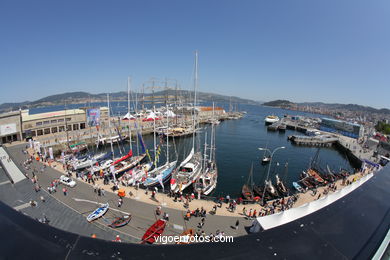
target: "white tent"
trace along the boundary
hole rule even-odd
[[[136,118],[129,113],[127,113],[123,118],[123,120],[129,120],[134,119]]]
[[[165,112],[164,115],[168,117],[176,117],[176,115],[173,111],[169,110]]]
[[[157,118],[157,116],[154,112],[150,112],[146,118],[149,119],[153,119]]]

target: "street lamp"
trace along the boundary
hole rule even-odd
[[[281,149],[285,149],[285,148],[283,145],[282,147],[278,147],[273,150],[272,152],[267,148],[257,148],[261,151],[265,151],[264,150],[269,152],[271,154],[270,161],[270,162],[267,173],[266,180],[268,180],[270,171],[270,167],[272,166],[272,160],[273,156],[276,151]],[[264,199],[266,188],[264,187],[262,198],[262,204],[264,204]]]

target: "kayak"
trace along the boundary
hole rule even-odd
[[[89,215],[87,217],[87,221],[90,222],[97,219],[101,217],[108,211],[109,205],[107,202],[106,204],[104,204],[100,207],[95,210]]]

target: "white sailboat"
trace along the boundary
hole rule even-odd
[[[167,136],[166,141],[166,162],[164,165],[157,167],[157,157],[158,155],[156,151],[156,138],[155,123],[155,119],[153,124],[154,130],[154,162],[154,166],[155,168],[151,171],[147,173],[147,177],[143,184],[146,187],[150,187],[155,186],[159,184],[163,186],[164,183],[169,180],[175,167],[176,167],[177,161],[177,160],[170,162],[169,161],[169,136]],[[167,129],[169,126],[169,118],[167,115]]]
[[[209,195],[216,187],[217,183],[218,171],[216,163],[215,150],[215,126],[216,125],[212,124],[211,129],[210,148],[209,146],[210,153],[207,159],[207,132],[205,138],[205,144],[204,159],[203,157],[204,162],[202,171],[200,176],[196,183],[194,183],[194,187],[197,192],[205,195]],[[213,105],[214,108],[214,102]]]
[[[196,131],[193,131],[192,136],[193,139],[192,148],[189,154],[186,158],[172,174],[171,186],[171,190],[175,192],[182,191],[193,184],[199,177],[201,173],[202,167],[202,156],[199,151],[195,152],[195,135]],[[197,129],[196,110],[196,105],[198,77],[198,53],[196,50],[195,55],[195,67],[194,90],[194,95],[193,118],[193,129]]]

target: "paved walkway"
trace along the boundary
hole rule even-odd
[[[66,197],[62,192],[62,186],[58,187],[57,192],[50,195],[59,201],[85,217],[97,207],[97,203],[104,203],[109,202],[110,208],[104,217],[94,222],[103,226],[105,226],[112,221],[114,217],[118,216],[124,213],[129,213],[133,216],[131,222],[126,226],[114,231],[134,238],[138,242],[148,227],[150,227],[156,220],[155,211],[157,203],[145,203],[140,200],[132,199],[125,197],[122,207],[117,206],[118,197],[115,193],[106,191],[105,196],[99,196],[93,191],[93,187],[87,183],[76,179],[77,184],[75,188],[69,188]],[[216,230],[224,231],[225,235],[239,236],[247,234],[245,227],[251,226],[252,220],[247,220],[241,215],[237,215],[233,217],[213,215],[207,214],[206,220],[202,230],[207,234],[214,233],[215,235]],[[184,220],[185,209],[176,209],[163,207],[163,211],[169,213],[169,225],[165,230],[164,234],[167,235],[181,234],[185,229],[190,228],[197,230],[197,226],[201,219],[193,217],[188,221]],[[63,174],[62,169],[59,164],[52,163],[53,168],[47,166],[42,173],[43,163],[34,161],[30,170],[26,171],[30,178],[33,169],[37,172],[38,182],[42,189],[46,189],[54,179]],[[15,161],[22,162],[27,159],[27,155],[21,152],[25,145],[12,146],[8,148],[11,155]],[[232,228],[238,218],[240,223],[238,230]],[[162,193],[156,196],[161,199]],[[202,205],[202,201],[198,201],[199,205]],[[196,209],[190,204],[191,209]],[[139,195],[143,194],[140,189]],[[33,190],[33,185],[30,189]]]

